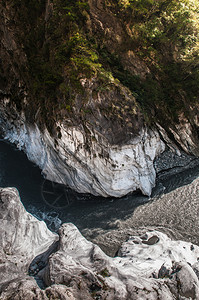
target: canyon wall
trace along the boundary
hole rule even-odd
[[[109,6],[103,5],[102,1],[77,1],[73,3],[56,1],[39,2],[35,7],[16,0],[12,4],[8,1],[3,1],[0,5],[1,18],[0,31],[1,42],[0,55],[0,115],[1,133],[8,139],[26,152],[30,160],[37,164],[48,179],[68,185],[77,191],[96,195],[120,197],[130,192],[141,190],[143,194],[150,195],[156,176],[154,162],[166,148],[180,156],[183,151],[194,157],[199,155],[199,140],[198,133],[199,119],[198,89],[196,69],[197,61],[179,60],[181,48],[174,45],[166,50],[164,43],[161,39],[159,45],[153,44],[153,61],[144,46],[152,37],[147,36],[144,41],[138,39],[139,29],[137,17],[133,13],[131,6],[125,7],[118,6],[110,1]],[[162,7],[155,7],[159,14],[163,14]],[[144,23],[150,25],[150,18]],[[159,58],[154,54],[159,52]]]

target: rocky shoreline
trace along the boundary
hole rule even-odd
[[[171,240],[166,234],[153,230],[129,237],[128,241],[122,244],[115,258],[108,256],[96,245],[86,240],[72,223],[63,223],[59,230],[59,235],[53,233],[48,230],[44,222],[38,220],[26,212],[20,200],[17,190],[13,188],[0,189],[1,235],[0,249],[1,253],[0,282],[0,300],[6,300],[11,299],[15,300],[36,299],[118,299],[198,299],[199,295],[199,247],[187,242]]]

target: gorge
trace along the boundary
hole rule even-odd
[[[140,29],[145,11],[143,7],[137,7],[135,12],[132,4],[127,1],[118,1],[117,5],[110,1],[109,5],[103,5],[103,1],[75,1],[75,3],[56,1],[40,1],[32,6],[17,0],[13,2],[3,1],[1,5],[1,84],[0,121],[2,134],[23,149],[31,160],[37,164],[48,179],[68,185],[77,191],[95,195],[120,197],[140,189],[144,195],[150,195],[155,183],[154,161],[167,147],[180,155],[181,149],[190,155],[198,156],[198,109],[197,28],[197,23],[191,19],[197,11],[197,5],[184,8],[183,3],[145,3],[152,9],[145,24],[146,35],[142,35]],[[174,21],[182,23],[187,30],[183,32],[185,38],[191,34],[196,37],[192,42],[188,39],[184,45],[180,39],[174,40],[172,46],[164,53],[167,42],[170,46],[173,31],[167,31]],[[160,27],[159,45],[156,44],[156,37],[150,36],[147,30],[152,27],[154,31],[158,23]],[[150,53],[144,50],[142,43],[147,44],[150,49]],[[189,12],[190,22],[185,17]],[[191,46],[193,53],[187,54]],[[138,38],[139,32],[144,40]],[[138,51],[142,45],[143,53]],[[57,21],[57,30],[53,29]],[[162,41],[162,35],[168,38]],[[168,70],[168,65],[174,68]],[[182,28],[178,29],[182,35]]]
[[[186,299],[197,299],[198,287],[197,271],[198,245],[199,238],[197,229],[198,225],[199,196],[198,189],[198,160],[194,160],[189,163],[189,169],[179,172],[179,165],[176,173],[158,180],[151,199],[140,195],[131,195],[119,199],[85,198],[84,194],[68,194],[73,197],[72,205],[56,210],[56,202],[54,208],[47,206],[41,196],[43,181],[38,168],[27,160],[24,154],[5,141],[0,141],[1,186],[7,186],[13,184],[22,192],[22,200],[29,211],[40,219],[44,219],[50,228],[57,231],[62,222],[74,222],[86,238],[95,244],[90,244],[81,235],[75,226],[70,223],[63,224],[59,230],[61,241],[67,234],[67,243],[61,251],[54,254],[56,258],[50,257],[51,249],[37,258],[37,255],[48,249],[48,245],[58,239],[58,235],[52,233],[47,229],[45,224],[26,212],[21,203],[16,189],[1,189],[1,252],[0,294],[1,299],[48,299],[48,297],[62,299],[105,299],[108,295],[109,299],[148,299],[149,295],[151,299],[177,299],[180,295]],[[89,258],[86,253],[88,246],[95,249],[95,258]],[[55,273],[51,273],[49,280],[47,263],[49,259]],[[94,263],[93,267],[82,261],[82,257]],[[80,253],[76,256],[71,257],[70,246],[73,254]],[[181,285],[180,291],[177,284],[180,279]],[[104,250],[109,256],[105,255],[100,248]],[[149,245],[145,244],[145,239],[149,241]],[[31,268],[27,277],[29,266]],[[118,271],[120,280],[118,283]],[[178,241],[180,239],[188,242]]]
[[[128,0],[107,1],[83,0],[78,1],[60,0],[2,0],[0,4],[0,36],[1,40],[0,55],[0,136],[0,171],[1,200],[2,236],[2,278],[0,299],[43,299],[61,297],[68,299],[148,299],[148,293],[152,299],[198,299],[198,274],[197,255],[199,241],[198,234],[199,104],[198,98],[199,86],[198,2],[193,0],[152,0],[138,1]],[[156,250],[154,256],[148,257],[157,268],[149,272],[138,251],[149,254],[151,248]],[[30,265],[29,274],[44,283],[43,289],[39,288],[33,278],[26,275]],[[39,254],[41,269],[35,273],[35,259]],[[25,211],[15,189],[7,188],[12,186],[18,189],[25,207],[32,215]],[[19,152],[10,146],[9,141],[25,153],[29,161]],[[31,215],[45,221],[53,233]],[[20,238],[31,245],[27,250],[23,242],[20,247]],[[6,226],[10,221],[14,237]],[[159,247],[165,255],[159,260]],[[14,167],[18,160],[22,164]],[[75,255],[70,254],[74,246]],[[137,257],[138,268],[133,256]],[[18,293],[13,293],[13,289],[18,289]]]

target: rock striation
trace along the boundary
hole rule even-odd
[[[7,115],[9,100],[1,104],[0,121],[2,133],[6,139],[15,144],[19,149],[24,151],[29,159],[40,167],[44,176],[49,180],[66,185],[80,193],[90,193],[97,196],[110,197],[121,197],[131,192],[139,190],[145,195],[150,196],[155,183],[157,172],[167,171],[172,172],[179,171],[189,165],[196,157],[183,146],[185,151],[192,155],[181,152],[179,147],[169,139],[165,131],[163,135],[162,130],[150,129],[144,126],[140,128],[139,132],[136,136],[132,135],[128,142],[112,144],[107,137],[100,133],[92,125],[82,126],[69,126],[64,122],[57,122],[56,126],[60,130],[52,135],[46,127],[42,130],[38,127],[36,123],[30,125],[23,113],[20,114],[14,109],[12,113],[13,120],[11,121]]]
[[[173,241],[164,234],[153,230],[139,236],[131,236],[127,242],[123,243],[116,257],[109,257],[96,245],[86,240],[72,223],[63,224],[60,228],[58,245],[54,245],[58,236],[50,232],[44,223],[36,219],[25,211],[20,201],[19,195],[15,189],[0,189],[1,221],[1,232],[2,240],[1,244],[0,299],[5,300],[12,299],[16,300],[37,299],[65,299],[69,300],[86,299],[116,299],[120,300],[135,299],[199,299],[199,265],[197,259],[199,255],[199,247],[187,242],[179,241]],[[42,282],[42,290],[37,284]],[[27,275],[27,269],[32,276]]]
[[[29,266],[34,257],[46,251],[51,251],[54,246],[54,244],[58,239],[57,235],[49,231],[45,223],[38,220],[26,211],[21,202],[17,190],[13,188],[8,188],[4,189],[0,189],[0,206],[1,234],[0,245],[1,261],[0,274],[1,272],[0,281],[0,285],[8,281],[14,280],[28,272]]]
[[[90,127],[90,134],[92,138],[89,143],[89,148],[85,132],[81,127],[67,127],[60,123],[56,125],[60,128],[61,139],[58,138],[54,139],[49,133],[46,128],[42,133],[36,125],[27,125],[26,121],[17,127],[7,126],[5,138],[16,144],[19,149],[24,150],[30,160],[36,164],[41,168],[42,172],[49,180],[67,185],[79,192],[84,193],[90,193],[94,195],[120,197],[138,189],[145,195],[150,195],[151,191],[155,184],[156,173],[153,163],[156,157],[165,149],[165,145],[161,140],[157,131],[144,128],[140,130],[140,135],[131,139],[126,145],[112,145],[101,135],[97,131],[93,131]]]
[[[187,154],[198,156],[199,150],[198,146],[199,142],[198,131],[199,121],[197,62],[179,60],[182,53],[186,53],[185,49],[179,49],[179,44],[175,37],[168,37],[168,45],[156,40],[147,46],[148,40],[142,40],[142,31],[151,33],[155,39],[157,27],[152,34],[150,20],[159,15],[160,19],[153,24],[161,24],[159,30],[164,30],[160,36],[167,36],[168,27],[164,21],[165,13],[171,14],[163,5],[147,2],[139,7],[141,19],[133,14],[138,10],[133,8],[133,4],[112,1],[107,5],[101,0],[67,2],[67,5],[59,1],[47,1],[36,3],[16,0],[13,4],[8,1],[0,2],[0,12],[1,16],[0,31],[1,46],[0,51],[0,129],[5,137],[16,144],[27,153],[28,157],[37,164],[48,179],[68,185],[77,191],[97,195],[119,197],[140,189],[144,195],[150,195],[155,179],[154,161],[168,147],[180,155],[182,148]],[[145,20],[145,11],[153,14],[141,25],[150,26],[143,29],[138,20]],[[153,43],[156,47],[153,54],[147,51]],[[166,21],[172,20],[178,13],[173,12]],[[190,31],[182,30],[187,40],[186,31],[191,36]],[[168,32],[175,34],[176,27]],[[135,28],[140,28],[141,32],[134,32]],[[169,25],[178,24],[179,20]],[[171,40],[177,44],[170,45]],[[195,45],[196,36],[192,40]],[[137,36],[137,42],[132,40]],[[169,161],[166,167],[170,168]],[[152,5],[150,10],[147,5]]]

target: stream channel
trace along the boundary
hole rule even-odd
[[[135,193],[118,199],[112,198],[95,197],[91,195],[79,194],[64,186],[45,180],[41,173],[40,169],[27,159],[26,155],[15,146],[2,139],[0,141],[0,187],[17,187],[22,201],[26,209],[40,220],[44,220],[51,231],[57,231],[60,225],[64,222],[71,222],[75,224],[83,234],[87,238],[100,245],[103,250],[110,255],[114,255],[121,242],[126,239],[128,235],[135,234],[141,230],[146,230],[157,229],[167,233],[173,238],[187,240],[199,245],[199,177],[199,161],[197,158],[189,169],[169,176],[159,178],[153,191],[151,198],[144,196],[139,193]]]

